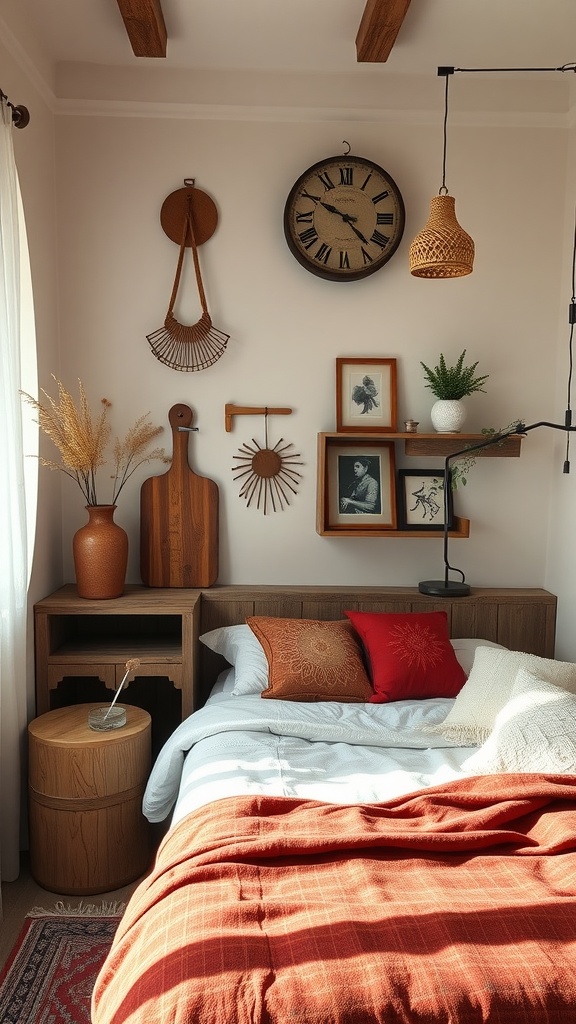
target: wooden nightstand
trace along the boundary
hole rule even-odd
[[[29,803],[31,871],[38,884],[53,892],[84,895],[117,889],[141,876],[149,866],[151,855],[150,829],[141,812],[142,798],[150,768],[151,718],[145,710],[128,705],[126,726],[106,732],[96,732],[88,727],[88,712],[93,704],[81,704],[50,711],[29,723]]]
[[[145,708],[152,716],[152,750],[154,756],[177,725],[198,706],[195,639],[199,631],[201,594],[199,590],[149,588],[137,585],[127,585],[123,597],[109,600],[91,600],[79,598],[75,585],[67,584],[35,605],[36,714],[40,715],[63,706],[95,701],[111,700],[124,675],[127,659],[138,658],[141,664],[128,683],[122,701]]]

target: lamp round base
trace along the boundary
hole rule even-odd
[[[462,582],[439,580],[428,580],[419,583],[419,592],[430,596],[449,598],[468,596],[470,593],[470,586]]]

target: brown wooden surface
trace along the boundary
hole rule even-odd
[[[198,641],[199,635],[217,627],[245,622],[246,617],[255,614],[327,620],[343,618],[344,610],[407,611],[447,610],[451,637],[477,637],[498,642],[509,648],[554,658],[557,597],[540,588],[473,588],[468,598],[437,599],[420,594],[416,587],[388,587],[265,585],[217,585],[205,590],[159,590],[128,584],[124,597],[111,601],[85,601],[77,597],[74,585],[67,585],[35,605],[36,637],[36,681],[38,713],[49,707],[48,671],[61,672],[66,666],[68,645],[75,647],[78,667],[88,674],[100,665],[106,667],[105,651],[117,650],[118,635],[125,638],[125,647],[130,646],[134,620],[143,622],[151,647],[162,648],[165,639],[161,629],[165,617],[179,619],[181,631],[182,713],[184,718],[203,703],[218,673],[224,666],[223,660]],[[105,633],[108,621],[113,633]],[[84,646],[85,656],[78,656]]]
[[[330,525],[329,508],[329,485],[327,459],[327,450],[330,445],[348,442],[352,436],[357,443],[377,444],[383,440],[404,442],[405,455],[427,457],[439,456],[443,458],[450,454],[487,437],[483,434],[452,434],[395,432],[382,434],[363,433],[359,435],[344,431],[319,433],[317,439],[317,484],[316,531],[320,536],[339,537],[357,537],[372,536],[394,538],[428,538],[441,536],[438,530],[414,530],[380,529],[360,530],[337,525]],[[475,452],[474,457],[519,457],[521,453],[521,435],[508,437],[500,443]],[[454,515],[454,524],[448,535],[453,538],[467,538],[470,533],[470,520]]]
[[[188,215],[191,211],[193,228],[194,240],[197,246],[203,244],[212,237],[217,226],[218,220],[218,214],[216,206],[212,198],[204,191],[194,186],[186,186],[168,194],[162,205],[160,215],[161,226],[168,237],[180,247],[185,229],[186,229],[185,247],[192,247],[192,241],[188,224]]]
[[[182,717],[189,715],[197,704],[194,694],[194,666],[195,648],[193,638],[198,632],[200,591],[193,590],[149,588],[131,584],[126,586],[124,595],[118,599],[101,601],[80,599],[74,585],[68,584],[36,603],[35,610],[36,712],[40,715],[50,710],[50,693],[65,676],[98,676],[113,692],[123,676],[127,658],[138,657],[141,663],[134,677],[150,675],[164,676],[182,691]]]
[[[391,51],[410,5],[410,0],[367,0],[356,38],[357,62],[386,62]]]
[[[320,536],[337,537],[353,537],[360,539],[367,537],[416,538],[442,537],[442,531],[434,530],[404,530],[374,527],[364,530],[355,529],[347,525],[331,525],[329,512],[330,502],[330,486],[335,487],[338,481],[328,479],[328,447],[332,444],[340,445],[351,440],[352,435],[344,433],[322,433],[318,435],[317,454],[317,484],[316,531]],[[365,444],[376,444],[397,439],[397,434],[365,434],[353,437],[358,446]],[[470,521],[454,515],[454,524],[448,535],[454,538],[464,538],[469,537]]]
[[[189,467],[188,456],[189,433],[185,428],[192,426],[192,411],[188,406],[180,404],[172,407],[169,414],[173,437],[173,455],[171,467],[165,474],[149,478],[142,484],[140,505],[141,533],[140,568],[144,584],[151,587],[178,587],[187,588],[212,586],[218,576],[218,513],[219,499],[217,483],[207,478],[198,475]]]
[[[139,57],[165,57],[167,46],[167,32],[160,0],[117,0],[118,5],[134,54]]]
[[[415,456],[446,456],[481,441],[487,440],[487,434],[453,434],[423,433],[418,432],[398,435],[398,438],[404,438],[404,450],[406,455]],[[498,443],[476,451],[472,453],[474,458],[489,458],[520,457],[521,451],[522,435],[511,435]]]
[[[412,0],[367,0],[356,37],[357,62],[385,62],[390,54]],[[117,0],[118,4],[133,51],[136,56],[151,57],[166,57],[167,32],[160,0]]]
[[[80,704],[47,713],[29,723],[29,801],[31,870],[36,882],[50,891],[83,894],[110,891],[138,878],[149,866],[151,847],[149,828],[141,812],[141,802],[150,768],[150,715],[139,708],[126,705],[127,723],[123,728],[100,733],[88,727],[88,711],[95,705]]]
[[[284,586],[229,586],[215,586],[201,595],[200,633],[222,626],[241,623],[250,615],[266,615],[327,620],[344,618],[344,610],[395,612],[447,611],[450,637],[475,637],[500,643],[510,649],[523,651],[550,658],[554,658],[556,612],[557,598],[550,593],[540,588],[473,588],[469,597],[447,599],[427,597],[413,587]],[[201,702],[205,700],[218,673],[225,665],[224,660],[199,643],[198,676]]]
[[[387,390],[384,384],[382,391],[388,390],[390,410],[390,427],[383,427],[377,431],[385,439],[392,439],[396,436],[397,424],[397,360],[393,358],[345,357],[336,357],[336,408],[337,432],[344,434],[366,434],[366,426],[352,426],[344,422],[343,410],[345,389],[343,385],[343,379],[346,365],[355,366],[359,373],[362,366],[370,367],[376,364],[388,367],[389,375],[389,385]]]

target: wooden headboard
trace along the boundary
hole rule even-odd
[[[474,637],[498,642],[509,648],[550,658],[554,657],[556,611],[557,598],[543,589],[473,589],[468,597],[443,600],[423,596],[416,588],[398,587],[312,586],[278,586],[222,585],[202,591],[200,606],[200,634],[222,626],[243,623],[247,616],[256,615],[327,620],[344,618],[344,609],[366,611],[396,612],[445,610],[448,614],[450,637]],[[227,663],[199,642],[196,651],[195,708],[204,703],[217,676]]]

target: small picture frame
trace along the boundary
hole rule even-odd
[[[319,532],[344,530],[367,534],[377,531],[396,529],[397,520],[395,482],[395,451],[393,442],[337,437],[324,435],[325,449],[320,454],[319,464],[322,468],[319,480],[318,506],[319,510]]]
[[[395,358],[370,358],[338,357],[336,361],[336,408],[337,432],[355,433],[385,433],[395,432],[397,428],[397,367]]]
[[[429,531],[434,530],[443,531],[445,524],[444,469],[403,469],[398,471],[398,508],[399,530]],[[447,509],[448,529],[453,528],[453,496],[451,488],[448,493]]]

